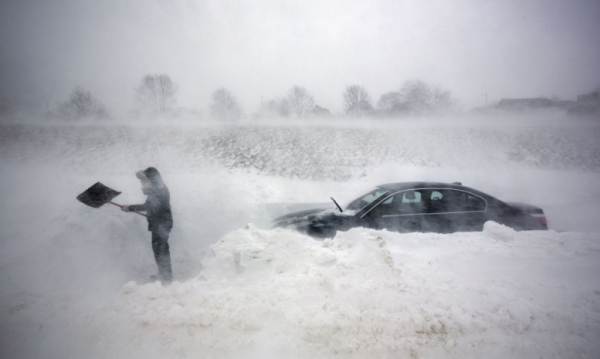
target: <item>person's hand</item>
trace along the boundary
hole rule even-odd
[[[130,212],[129,207],[128,205],[123,205],[121,208],[122,211],[126,212]]]

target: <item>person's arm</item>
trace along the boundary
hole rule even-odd
[[[149,197],[147,197],[145,202],[144,204],[128,205],[124,205],[122,208],[123,211],[128,212],[143,212],[147,211],[149,201]],[[142,192],[143,190],[144,194],[148,194],[143,187]]]
[[[147,211],[147,207],[146,203],[142,204],[132,205],[123,206],[124,208],[122,209],[128,212],[143,212]]]

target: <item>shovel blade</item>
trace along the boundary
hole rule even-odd
[[[107,203],[120,194],[121,192],[116,191],[106,186],[99,182],[97,182],[85,191],[76,197],[82,203],[94,208],[98,208]]]

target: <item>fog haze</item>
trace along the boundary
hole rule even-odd
[[[86,87],[118,115],[133,108],[133,89],[146,73],[167,73],[179,87],[178,106],[198,110],[207,108],[212,91],[224,86],[235,95],[246,113],[255,112],[261,101],[283,96],[292,85],[303,85],[313,94],[316,104],[336,112],[342,111],[342,92],[347,84],[363,84],[376,99],[385,92],[398,89],[406,80],[420,79],[450,89],[466,107],[484,105],[486,93],[490,102],[506,97],[557,96],[569,100],[600,85],[600,46],[596,38],[600,30],[600,2],[596,1],[400,1],[279,1],[140,1],[26,1],[4,0],[0,6],[0,95],[31,107],[52,107],[55,102],[64,100],[75,86]]]

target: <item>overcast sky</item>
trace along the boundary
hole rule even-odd
[[[292,85],[302,85],[312,93],[317,104],[336,112],[341,110],[343,89],[350,84],[363,84],[375,100],[383,93],[398,89],[404,81],[418,79],[449,89],[468,107],[484,104],[486,92],[490,101],[508,97],[558,96],[569,100],[600,86],[600,0],[415,0],[411,1],[299,0],[181,0],[0,0],[0,96],[44,104],[64,100],[75,86],[84,86],[116,113],[133,108],[133,89],[146,73],[167,73],[179,86],[179,106],[194,109],[207,109],[211,92],[223,85],[236,95],[246,113],[255,111],[262,100],[283,96]]]

